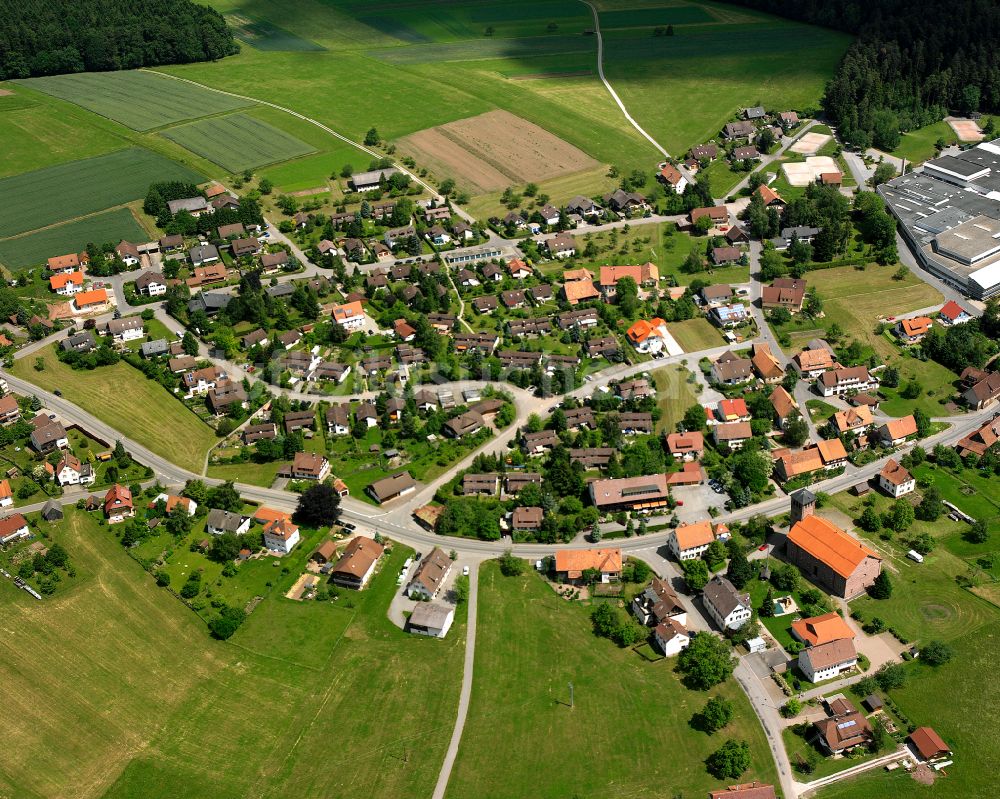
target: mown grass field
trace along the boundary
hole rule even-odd
[[[162,134],[167,138],[219,165],[230,172],[237,172],[287,160],[315,152],[312,147],[287,133],[263,121],[244,114],[234,114],[197,121],[168,129]]]
[[[16,361],[11,372],[49,391],[60,389],[65,399],[76,404],[137,442],[182,467],[198,473],[203,472],[205,455],[216,439],[213,430],[162,387],[123,362],[91,371],[73,369],[58,361],[52,344],[34,356]],[[45,368],[40,372],[34,368],[35,357],[43,357]]]
[[[534,572],[515,578],[502,577],[496,564],[488,561],[480,570],[478,634],[472,702],[446,796],[458,799],[487,793],[496,799],[619,796],[703,795],[721,784],[706,772],[703,760],[727,738],[746,739],[752,746],[753,765],[743,778],[777,782],[762,728],[742,692],[732,680],[708,693],[686,690],[672,670],[673,661],[646,662],[636,654],[593,636],[586,610],[557,597]],[[710,737],[689,727],[691,715],[701,710],[709,695],[721,695],[734,701],[736,717],[722,732]],[[575,687],[575,707],[569,709],[569,681]]]
[[[667,328],[685,352],[695,352],[723,345],[725,341],[722,336],[720,330],[703,317],[698,317],[693,319],[672,323]]]
[[[7,688],[0,712],[0,732],[21,744],[5,758],[0,774],[0,794],[20,797],[223,797],[311,795],[389,797],[430,795],[450,735],[464,646],[464,614],[446,641],[417,640],[393,627],[384,616],[399,568],[409,551],[398,546],[368,590],[335,603],[302,604],[283,599],[265,599],[229,644],[212,641],[198,618],[131,561],[109,528],[97,525],[96,518],[70,508],[66,521],[53,529],[53,538],[64,544],[80,576],[77,587],[39,603],[3,580],[0,587],[7,645],[0,652]],[[375,692],[379,697],[358,713],[358,703]],[[329,748],[332,740],[351,744]]]
[[[692,374],[683,366],[678,364],[673,366],[659,368],[652,371],[651,376],[656,392],[657,407],[661,410],[661,416],[657,423],[657,432],[675,432],[677,424],[683,417],[686,410],[697,402],[696,385],[688,381]]]
[[[133,147],[90,158],[64,163],[6,178],[0,180],[0,204],[5,209],[0,224],[0,237],[7,237],[30,231],[113,207],[144,197],[151,183],[159,181],[182,181],[200,183],[203,176],[159,154],[137,147]]]
[[[131,241],[144,241],[150,239],[150,233],[141,226],[129,208],[119,208],[14,238],[0,240],[0,263],[14,270],[41,263],[51,256],[81,250],[89,243],[117,243],[123,239]]]
[[[824,304],[824,317],[817,320],[798,318],[779,329],[790,334],[792,341],[791,351],[796,351],[807,341],[821,334],[835,322],[844,332],[847,340],[854,339],[871,346],[883,358],[898,354],[892,343],[874,332],[879,319],[902,315],[914,310],[943,303],[943,297],[938,291],[909,272],[900,280],[893,279],[896,268],[871,265],[862,270],[849,266],[812,271],[804,275],[808,286],[815,287]]]
[[[937,151],[935,145],[940,138],[948,145],[958,144],[958,137],[948,123],[942,120],[942,121],[911,131],[902,134],[900,144],[891,154],[913,163],[920,163],[934,157]]]
[[[169,79],[152,72],[135,70],[131,71],[96,73],[81,73],[26,79],[14,83],[66,100],[138,131],[146,131],[169,124],[245,107],[251,103],[200,87]]]

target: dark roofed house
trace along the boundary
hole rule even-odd
[[[522,506],[514,509],[511,518],[511,526],[514,531],[535,531],[540,530],[544,516],[544,511],[541,507],[531,506]]]
[[[496,473],[468,473],[463,476],[462,485],[462,494],[465,496],[496,496],[499,485],[499,475]]]
[[[377,502],[381,504],[416,491],[417,483],[407,470],[376,481],[369,485],[367,489],[370,496]]]

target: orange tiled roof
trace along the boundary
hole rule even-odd
[[[801,640],[813,646],[821,645],[836,640],[855,637],[855,634],[841,616],[834,611],[820,616],[793,621],[791,628]]]
[[[566,572],[571,575],[577,575],[590,568],[598,569],[603,572],[620,572],[622,568],[622,557],[620,549],[558,550],[555,556],[555,568],[557,572]]]
[[[57,290],[63,288],[66,284],[71,282],[82,286],[84,278],[83,273],[79,271],[69,273],[62,273],[54,275],[49,279],[51,290]]]
[[[788,533],[789,540],[843,577],[849,577],[866,557],[871,557],[881,560],[879,555],[824,518],[813,515],[805,518],[795,524]]]
[[[715,536],[711,522],[706,520],[691,524],[678,526],[674,531],[679,550],[683,551],[708,544],[715,540]]]
[[[81,308],[87,305],[96,304],[103,304],[107,302],[107,293],[105,289],[101,288],[88,291],[83,291],[76,294],[74,301],[77,308]]]
[[[932,319],[924,316],[900,320],[900,324],[905,335],[909,337],[913,337],[926,334],[932,325]]]

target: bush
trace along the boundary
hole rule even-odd
[[[935,667],[943,665],[952,659],[954,655],[954,651],[950,646],[943,642],[938,640],[931,640],[919,650],[919,659],[923,662]]]
[[[800,701],[793,697],[786,702],[780,709],[780,714],[785,718],[791,718],[797,715],[801,710],[802,705]]]
[[[735,779],[741,776],[751,765],[750,745],[744,741],[738,741],[730,739],[725,742],[722,747],[707,758],[706,765],[710,774],[718,779]]]
[[[501,572],[505,577],[518,576],[524,573],[526,567],[526,563],[524,559],[514,556],[509,549],[503,555],[498,558]]]
[[[242,609],[225,606],[221,611],[219,616],[213,619],[209,623],[209,628],[213,636],[221,640],[227,640],[236,632],[245,620],[246,614]]]

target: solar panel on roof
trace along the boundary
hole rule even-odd
[[[852,719],[847,721],[838,723],[836,727],[840,730],[846,729],[855,726],[857,723],[857,721]]]

